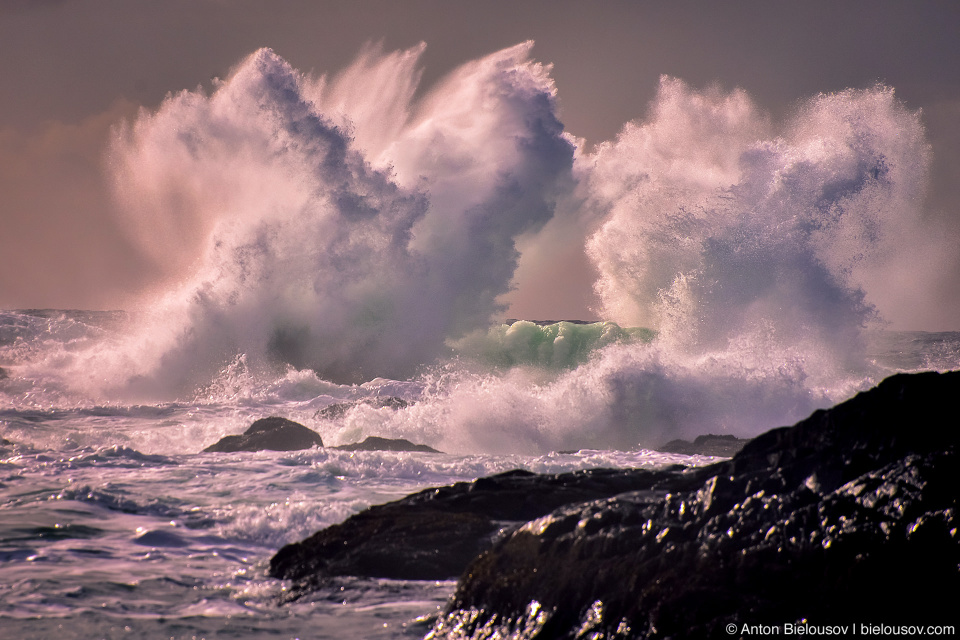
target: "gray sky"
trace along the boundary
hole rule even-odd
[[[427,42],[423,88],[463,62],[528,39],[535,40],[534,57],[553,66],[564,125],[593,144],[614,137],[625,122],[643,116],[661,74],[670,74],[700,88],[714,82],[726,89],[741,87],[777,119],[788,115],[800,99],[819,93],[889,83],[910,109],[921,109],[935,156],[927,214],[960,231],[960,3],[954,1],[736,2],[435,1],[163,0],[0,0],[0,291],[0,307],[120,308],[157,283],[158,273],[129,245],[116,225],[102,167],[105,142],[111,126],[141,106],[154,109],[170,91],[207,86],[257,47],[269,46],[303,72],[335,72],[348,64],[366,41],[382,41],[387,51]],[[568,289],[546,297],[531,283],[514,294],[516,316],[586,316],[591,275],[585,261],[572,255]],[[905,328],[960,329],[960,259],[948,266],[937,303],[898,324]]]

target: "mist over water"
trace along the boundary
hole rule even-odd
[[[5,362],[21,395],[28,387],[31,406],[152,403],[242,407],[197,429],[189,444],[246,428],[246,420],[277,412],[304,421],[333,443],[371,435],[406,437],[452,452],[533,453],[572,448],[633,448],[709,432],[747,436],[800,419],[814,409],[836,403],[898,369],[872,357],[869,339],[902,298],[891,282],[927,283],[947,247],[926,228],[922,215],[930,153],[918,115],[901,105],[886,86],[812,97],[785,123],[774,123],[742,90],[696,89],[666,76],[647,114],[592,151],[563,127],[550,68],[532,60],[530,41],[466,64],[417,99],[421,46],[393,53],[367,47],[349,68],[330,78],[303,75],[267,48],[253,53],[210,93],[185,90],[116,130],[109,158],[119,208],[131,239],[169,276],[169,286],[146,297],[125,330],[85,336],[81,343],[22,341],[5,346]],[[597,271],[598,315],[616,325],[500,326],[519,260],[518,239],[543,261],[556,251],[545,243],[568,234],[537,233],[551,221],[587,236],[585,250]],[[315,417],[327,403],[394,394],[412,403],[399,411],[358,406],[333,421]],[[159,452],[187,445],[163,440],[152,445]],[[955,351],[935,366],[957,366]]]

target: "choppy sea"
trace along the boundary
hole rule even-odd
[[[158,402],[88,401],[64,383],[55,366],[68,367],[69,355],[106,343],[124,322],[124,314],[59,311],[0,312],[0,436],[6,440],[0,447],[0,631],[8,638],[421,638],[455,586],[453,582],[414,582],[344,578],[306,601],[277,605],[286,584],[265,575],[269,558],[282,545],[303,538],[370,505],[396,499],[418,490],[518,468],[547,473],[598,467],[659,467],[670,464],[703,465],[715,459],[659,453],[644,447],[581,448],[570,434],[542,436],[543,450],[531,449],[532,435],[508,443],[517,453],[483,450],[474,437],[442,437],[433,424],[447,419],[450,431],[477,429],[483,412],[456,413],[448,403],[465,401],[463,383],[487,405],[494,426],[519,399],[513,394],[503,406],[490,401],[489,393],[528,367],[523,390],[534,404],[579,369],[597,367],[608,349],[656,350],[656,339],[604,343],[612,326],[512,324],[526,337],[515,358],[561,329],[598,342],[580,365],[549,372],[541,365],[486,366],[482,385],[475,371],[456,382],[437,383],[438,372],[409,380],[378,379],[363,384],[333,384],[307,372],[290,369],[271,379],[256,380],[231,371],[214,391],[208,386],[192,398]],[[443,449],[447,453],[355,452],[316,448],[297,452],[199,453],[223,435],[242,432],[255,418],[282,414],[319,431],[327,444],[343,444],[370,435],[404,436]],[[956,363],[960,333],[876,333],[870,358],[877,374]],[[512,325],[492,327],[485,344],[497,359],[507,357],[502,340]],[[378,408],[361,400],[386,396],[403,398],[409,406]],[[319,410],[337,402],[348,406],[341,416],[326,418]],[[519,405],[512,410],[521,429],[528,411]]]
[[[317,77],[297,70],[268,48],[252,52],[210,90],[180,91],[113,130],[105,162],[125,246],[155,278],[124,311],[0,310],[0,638],[422,638],[454,584],[343,579],[306,601],[277,605],[285,584],[265,577],[268,558],[279,548],[365,508],[421,489],[517,468],[538,472],[710,462],[654,452],[667,441],[710,433],[750,437],[837,403],[897,372],[960,368],[960,334],[886,331],[889,326],[932,326],[957,245],[923,204],[932,155],[921,118],[884,85],[813,95],[777,123],[742,89],[698,88],[663,75],[655,99],[614,138],[592,148],[564,127],[550,66],[533,60],[529,41],[464,64],[426,91],[418,90],[424,44],[392,53],[369,47],[341,74]],[[303,423],[333,446],[379,436],[427,444],[444,454],[309,451],[203,454],[204,447],[274,414]],[[615,322],[492,322],[517,305],[566,302],[592,273],[595,315]]]

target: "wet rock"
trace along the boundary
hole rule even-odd
[[[374,408],[388,408],[396,410],[404,408],[412,404],[400,397],[392,396],[386,396],[384,397],[376,397],[364,398],[353,402],[335,403],[321,409],[315,414],[314,418],[331,420],[343,417],[349,409],[357,406],[364,405],[370,406]]]
[[[281,417],[268,417],[256,421],[241,435],[226,436],[214,444],[204,449],[203,452],[227,452],[268,450],[279,451],[291,451],[323,446],[321,438],[317,433],[298,423]]]
[[[431,580],[455,578],[479,554],[490,547],[496,537],[561,505],[615,495],[626,491],[648,488],[679,473],[678,469],[662,471],[599,469],[553,475],[539,475],[519,470],[445,487],[425,490],[394,502],[369,508],[340,524],[329,527],[300,542],[285,546],[271,559],[270,572],[273,577],[294,580],[287,599],[293,599],[320,586],[328,577],[346,575],[386,578]]]
[[[960,372],[898,375],[832,409],[817,412],[793,427],[775,429],[749,442],[733,459],[672,477],[647,490],[626,493],[610,499],[568,505],[516,529],[475,560],[461,576],[455,596],[430,637],[482,638],[497,637],[575,638],[696,638],[737,636],[744,625],[827,624],[956,624],[954,605],[960,595],[960,543],[957,499],[960,477],[956,450],[960,424]]]
[[[692,442],[680,439],[673,440],[661,446],[656,450],[666,453],[675,453],[685,455],[693,455],[727,457],[731,457],[741,450],[749,440],[738,438],[732,435],[717,435],[709,434],[699,436]]]
[[[370,436],[361,442],[331,447],[339,450],[354,451],[385,451],[439,453],[441,452],[433,448],[426,445],[413,443],[405,439],[391,439],[374,436]]]

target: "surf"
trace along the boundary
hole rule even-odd
[[[645,115],[626,124],[617,138],[591,148],[563,126],[557,87],[528,41],[465,64],[432,87],[420,89],[422,45],[392,53],[369,46],[349,68],[333,76],[304,75],[268,48],[253,52],[211,90],[182,91],[115,128],[108,160],[118,208],[130,240],[167,276],[162,287],[144,293],[138,307],[108,323],[63,318],[10,317],[12,336],[4,348],[6,399],[22,410],[109,406],[243,407],[210,422],[221,435],[270,404],[308,421],[330,403],[396,394],[410,405],[395,412],[359,408],[315,425],[326,440],[371,435],[406,438],[455,452],[532,453],[581,448],[631,448],[710,431],[749,436],[845,399],[892,372],[870,354],[877,335],[905,304],[893,282],[929,283],[948,246],[924,220],[923,202],[931,155],[920,118],[883,85],[810,97],[784,122],[774,122],[743,90],[700,89],[666,76]],[[572,246],[588,258],[595,273],[596,323],[505,321],[520,265],[538,261],[545,270]],[[949,354],[935,359],[938,369],[957,365]]]

